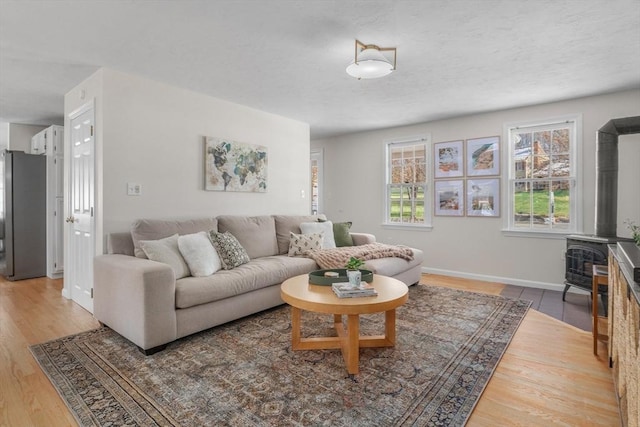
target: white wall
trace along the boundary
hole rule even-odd
[[[96,97],[96,188],[96,221],[102,224],[97,233],[98,240],[113,231],[127,231],[134,220],[140,218],[197,218],[224,214],[257,215],[282,213],[289,214],[307,214],[310,210],[308,201],[310,144],[307,124],[185,90],[108,69],[102,69],[65,96],[65,111],[66,115],[90,99]],[[268,187],[266,193],[216,192],[204,191],[204,136],[223,137],[242,142],[266,146],[268,150]],[[126,196],[127,181],[142,185],[142,196]],[[100,253],[104,245],[102,241],[96,241]],[[86,100],[79,99],[83,89]],[[303,189],[306,197],[300,197]]]
[[[9,134],[9,123],[5,122],[0,122],[0,151],[4,150],[8,148]]]
[[[595,163],[595,149],[596,131],[611,119],[640,115],[640,91],[636,90],[607,95],[456,118],[312,141],[311,147],[324,149],[324,212],[332,219],[353,221],[353,230],[375,233],[379,241],[414,246],[425,251],[424,271],[501,281],[506,283],[555,288],[564,281],[564,239],[506,237],[501,233],[504,223],[503,218],[433,217],[433,231],[412,231],[384,228],[382,224],[384,213],[384,141],[430,133],[434,143],[438,142],[496,135],[501,135],[503,158],[506,152],[503,131],[504,123],[535,120],[580,113],[583,119],[583,199],[579,206],[584,214],[584,233],[594,233]],[[628,235],[621,222],[626,218],[634,218],[640,224],[640,203],[638,195],[640,180],[640,134],[620,137],[620,150],[619,235]],[[502,189],[504,194],[506,174],[502,166]],[[354,168],[347,165],[354,160],[358,166]],[[501,212],[505,212],[504,197]]]
[[[23,151],[27,153],[31,153],[31,141],[32,137],[47,127],[45,126],[24,124],[8,123],[8,134],[7,149],[17,151]]]

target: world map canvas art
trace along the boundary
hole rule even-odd
[[[215,137],[205,137],[205,190],[212,191],[267,192],[267,148],[263,146],[243,143]]]

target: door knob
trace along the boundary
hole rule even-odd
[[[69,217],[65,219],[67,220],[64,220],[68,223],[72,223],[76,222],[76,219],[72,216]]]

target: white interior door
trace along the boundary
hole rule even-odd
[[[94,128],[94,110],[91,108],[70,119],[70,145],[69,186],[69,215],[66,220],[69,225],[69,256],[65,268],[65,280],[69,280],[71,297],[76,302],[89,311],[93,313],[93,260],[95,253],[94,239],[95,235],[94,206],[94,149],[95,145]]]

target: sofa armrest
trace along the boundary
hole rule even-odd
[[[144,350],[150,349],[174,341],[177,337],[177,325],[175,309],[175,274],[169,265],[153,261],[120,254],[99,255],[94,258],[94,317]]]
[[[355,245],[357,246],[376,242],[376,238],[373,234],[363,233],[358,233],[350,232],[351,236]]]

